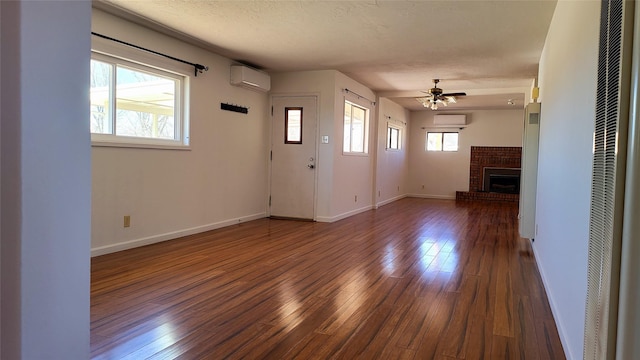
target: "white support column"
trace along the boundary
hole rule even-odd
[[[91,1],[38,1],[0,1],[1,65],[0,69],[2,105],[0,110],[1,224],[0,262],[2,275],[0,311],[1,317],[0,359],[85,359],[89,358],[89,331],[91,158],[89,126],[89,75],[91,12]]]

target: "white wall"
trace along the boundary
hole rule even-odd
[[[95,9],[93,13],[92,31],[208,66],[209,71],[190,79],[190,138],[191,147],[190,151],[99,147],[92,147],[93,172],[92,239],[93,254],[101,254],[208,230],[266,216],[267,191],[267,160],[269,125],[267,119],[268,95],[229,85],[229,76],[231,60],[150,30]],[[221,101],[249,107],[249,114],[243,114],[220,110]],[[123,228],[124,215],[131,215],[131,227]],[[184,69],[189,75],[194,69],[188,66]]]
[[[90,184],[90,143],[87,116],[89,112],[89,61],[91,5],[88,1],[53,2],[49,1],[1,2],[2,50],[2,107],[1,111],[2,143],[2,320],[1,358],[8,359],[84,359],[89,358]]]
[[[409,147],[408,136],[410,112],[399,105],[386,98],[380,98],[378,106],[377,129],[376,173],[375,182],[376,186],[374,195],[376,207],[380,206],[406,196],[407,190],[409,155],[408,157]],[[401,128],[401,144],[399,150],[394,150],[386,149],[387,143],[387,133],[388,123]]]
[[[580,359],[582,355],[587,276],[588,239],[593,136],[594,126],[600,2],[581,2],[559,1],[556,8],[540,62],[539,79],[541,111],[538,182],[536,218],[538,230],[533,246],[556,322],[566,354],[569,359]]]
[[[364,211],[372,209],[374,204],[373,193],[373,186],[375,151],[376,107],[370,103],[376,99],[375,93],[363,85],[353,80],[342,73],[336,72],[336,82],[334,92],[335,103],[334,110],[334,126],[333,137],[337,140],[333,142],[334,155],[333,192],[331,197],[332,201],[331,208],[331,220],[334,221]],[[357,155],[346,155],[342,153],[343,145],[344,104],[346,99],[369,110],[369,139],[368,152],[365,156]],[[351,93],[345,93],[342,89],[348,89],[363,97],[356,96]]]
[[[455,199],[455,191],[469,191],[470,146],[522,146],[522,136],[524,112],[521,108],[512,110],[479,110],[463,112],[456,112],[456,114],[466,114],[468,126],[459,131],[459,150],[455,152],[426,152],[426,132],[454,131],[459,129],[449,129],[437,128],[433,126],[434,115],[446,113],[427,110],[423,111],[411,112],[409,148],[409,192],[412,196],[434,198]]]
[[[375,100],[375,95],[372,91],[341,73],[333,70],[309,71],[272,74],[272,95],[290,95],[301,94],[318,96],[319,115],[318,136],[319,152],[316,166],[318,180],[316,214],[316,221],[330,222],[373,208],[373,181],[375,150],[374,129],[376,109],[366,100],[342,91],[346,88],[371,100]],[[344,109],[345,99],[370,108],[370,130],[369,153],[365,156],[342,155],[342,148]],[[324,135],[329,135],[329,144],[322,144],[319,138]]]

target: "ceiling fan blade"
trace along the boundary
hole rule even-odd
[[[429,107],[431,103],[431,99],[427,97],[420,97],[415,99],[425,107]]]
[[[442,96],[466,96],[466,93],[464,92],[459,92],[457,93],[444,93],[440,95]]]

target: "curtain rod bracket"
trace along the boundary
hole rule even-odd
[[[194,64],[194,76],[197,77],[198,73],[203,73],[203,71],[208,71],[210,67],[199,64]]]

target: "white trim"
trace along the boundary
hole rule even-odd
[[[365,212],[374,209],[374,205],[370,205],[361,208],[350,211],[331,217],[317,216],[316,221],[319,222],[325,222],[329,223],[341,220],[357,214]]]
[[[406,194],[404,194],[379,202],[375,205],[375,209],[379,208],[380,207],[396,201],[407,197],[408,195]]]
[[[183,145],[169,145],[150,143],[129,143],[125,142],[109,141],[98,141],[92,140],[91,147],[107,147],[130,148],[155,149],[170,150],[183,150],[190,151],[192,147]],[[92,134],[92,138],[95,135],[99,134]]]
[[[267,217],[266,212],[264,212],[255,214],[226,220],[214,223],[156,235],[131,240],[109,245],[97,247],[91,249],[91,256],[97,256],[133,248],[179,238],[185,236],[196,234],[244,222],[255,220]]]
[[[407,197],[420,198],[435,199],[454,200],[456,199],[455,195],[451,196],[452,195],[446,195],[426,194],[408,194]]]

